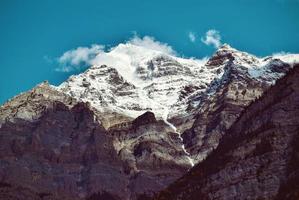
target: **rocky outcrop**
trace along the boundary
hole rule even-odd
[[[19,120],[31,121],[32,122],[36,120],[40,117],[42,112],[46,110],[47,108],[52,106],[53,102],[56,101],[64,102],[64,104],[71,107],[78,102],[75,99],[70,97],[71,96],[65,94],[58,91],[46,81],[29,91],[21,94],[15,97],[4,104],[0,108],[0,128],[3,123],[8,122],[16,122]]]
[[[191,166],[188,160],[188,157],[182,148],[180,139],[178,134],[162,120],[156,120],[155,116],[152,112],[147,112],[137,118],[131,123],[127,123],[124,125],[109,128],[109,134],[114,137],[114,147],[123,163],[125,172],[130,178],[129,190],[131,191],[131,195],[130,199],[138,199],[145,196],[150,197],[156,192],[164,188],[185,173]]]
[[[156,118],[155,117],[154,113],[147,111],[149,112],[146,112],[142,115],[138,117],[134,120],[133,119],[132,125],[134,129],[135,127],[135,129],[143,125],[152,124],[157,122]]]
[[[217,70],[224,70],[222,77],[214,80],[206,93],[198,96],[201,102],[196,113],[195,120],[191,128],[184,131],[182,135],[187,151],[191,153],[192,158],[198,162],[202,161],[211,152],[217,147],[220,140],[223,136],[228,128],[233,124],[240,114],[250,103],[261,95],[262,95],[265,90],[270,87],[274,80],[275,80],[287,72],[291,67],[291,65],[280,60],[270,60],[267,66],[268,74],[276,74],[275,76],[268,76],[265,74],[259,78],[251,75],[250,70],[247,65],[254,65],[259,62],[257,58],[248,54],[237,51],[225,44],[221,49],[219,49],[211,59],[207,62],[207,66]],[[241,56],[236,54],[242,54],[242,58]]]
[[[299,64],[284,77],[278,81],[276,85],[272,87],[260,98],[248,106],[234,124],[227,130],[220,143],[217,149],[202,162],[193,168],[184,176],[178,180],[167,189],[163,191],[156,196],[155,200],[168,200],[185,199],[183,200],[214,199],[271,199],[275,200],[282,199],[299,199],[299,164],[298,150],[299,132],[299,91],[298,87],[299,81]]]

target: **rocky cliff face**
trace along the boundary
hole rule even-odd
[[[56,90],[47,83],[43,83],[30,91],[22,94],[2,106],[1,113],[2,118],[0,132],[1,137],[0,166],[1,193],[0,199],[23,199],[35,198],[40,199],[84,199],[88,198],[105,199],[136,199],[143,195],[149,196],[168,185],[187,171],[190,166],[187,156],[180,145],[178,135],[163,121],[156,120],[154,113],[147,112],[131,122],[118,124],[108,130],[103,127],[98,117],[88,103],[78,102],[74,99]],[[17,193],[20,187],[21,194]]]
[[[287,72],[298,55],[289,55],[278,57],[259,58],[224,45],[209,59],[205,61],[181,58],[154,50],[128,44],[121,44],[108,53],[102,63],[93,66],[79,75],[72,76],[58,87],[52,86],[45,82],[27,92],[17,96],[0,107],[0,187],[2,199],[31,199],[110,199],[133,200],[146,198],[166,187],[189,170],[196,163],[200,162],[216,148],[220,140],[246,107]],[[22,191],[18,195],[15,191]]]
[[[38,199],[75,199],[87,197],[90,194],[104,190],[111,193],[117,190],[121,193],[125,193],[126,178],[122,173],[121,162],[113,148],[113,137],[108,135],[103,127],[98,123],[94,114],[87,104],[83,103],[76,103],[72,106],[66,103],[72,98],[59,98],[65,96],[57,92],[47,85],[43,84],[29,92],[22,95],[13,100],[13,103],[3,105],[7,109],[16,110],[17,116],[14,120],[6,120],[2,125],[0,130],[1,140],[1,168],[0,170],[1,182],[4,186],[0,195],[2,199],[18,199],[20,195],[24,199],[29,199],[31,195]],[[30,108],[37,106],[44,106],[40,110],[34,109],[39,113],[31,112]],[[111,179],[116,179],[120,185],[111,184]],[[26,191],[24,194],[16,193],[19,189]],[[26,99],[25,103],[21,100]]]
[[[117,159],[117,155],[113,148],[113,142],[112,137],[108,135],[103,127],[97,122],[94,114],[89,108],[87,104],[79,103],[70,108],[60,101],[51,101],[47,108],[43,109],[37,118],[31,121],[23,119],[18,119],[12,122],[7,120],[0,129],[1,141],[1,167],[0,171],[1,181],[9,193],[1,191],[1,198],[8,197],[14,188],[23,188],[27,191],[34,191],[29,195],[36,196],[41,198],[74,199],[82,198],[102,188],[108,191],[116,191],[116,187],[108,180],[117,179],[120,185],[117,189],[124,193],[122,185],[126,185],[126,181],[121,169],[121,161]],[[11,199],[16,199],[19,194],[15,194]],[[24,193],[24,199],[31,198]],[[40,91],[43,86],[39,86],[36,90]],[[39,94],[32,91],[32,95]],[[51,91],[50,87],[45,90]],[[36,98],[31,96],[32,100]]]
[[[134,199],[143,194],[149,196],[168,185],[187,171],[191,166],[188,155],[181,146],[181,141],[178,134],[173,131],[163,120],[157,121],[153,113],[147,112],[134,120],[132,123],[128,123],[124,125],[109,128],[109,134],[113,136],[114,140],[114,147],[118,154],[120,159],[124,162],[124,171],[130,178],[129,190],[132,192],[130,199]]]
[[[299,64],[294,69],[289,72],[287,76],[278,81],[276,85],[272,87],[260,98],[244,109],[241,115],[235,123],[228,129],[226,135],[222,139],[217,149],[201,163],[191,169],[188,173],[173,184],[166,190],[160,193],[155,199],[166,199],[170,200],[181,199],[273,199],[299,199],[299,167],[298,163],[299,159],[298,155],[299,127],[299,92],[298,88],[299,80]]]
[[[200,95],[196,98],[200,98],[200,103],[197,110],[195,118],[196,119],[191,128],[186,130],[182,135],[186,147],[194,159],[198,162],[204,159],[212,150],[216,148],[225,131],[233,124],[245,107],[249,105],[254,100],[260,96],[277,79],[285,74],[293,65],[278,59],[268,58],[261,60],[251,55],[237,51],[226,45],[225,45],[215,53],[215,55],[206,63],[207,67],[224,71],[223,75],[219,78],[214,80],[206,93]],[[260,68],[255,69],[255,66],[262,64],[264,66],[263,73],[257,72],[263,70]]]

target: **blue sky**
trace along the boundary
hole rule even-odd
[[[56,60],[66,51],[82,46],[89,46],[93,44],[100,44],[108,46],[113,46],[132,37],[135,31],[141,37],[146,35],[154,37],[158,41],[168,44],[181,55],[199,58],[213,54],[215,44],[207,45],[200,40],[204,38],[208,30],[217,30],[222,42],[228,43],[235,48],[261,56],[283,51],[297,53],[299,52],[299,0],[108,0],[42,0],[0,0],[0,104],[17,94],[31,88],[44,80],[48,80],[53,84],[59,84],[73,72],[66,73],[55,71],[58,64]]]

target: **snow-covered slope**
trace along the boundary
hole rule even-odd
[[[249,77],[255,79],[271,84],[285,73],[284,69],[276,66],[282,66],[287,62],[292,62],[298,58],[298,55],[281,55],[272,57],[260,58],[237,50],[226,44],[221,47],[211,58],[202,60],[181,58],[161,51],[147,48],[129,43],[124,44],[120,44],[108,52],[99,54],[95,59],[95,64],[83,73],[71,77],[57,88],[82,101],[90,102],[92,106],[101,112],[114,112],[131,117],[135,118],[146,111],[151,111],[155,113],[156,117],[165,120],[179,115],[182,116],[187,115],[194,108],[198,106],[199,102],[197,97],[207,92],[211,92],[213,88],[217,88],[217,86],[211,84],[220,79],[225,75],[226,66],[231,62],[240,67],[240,73]],[[276,67],[272,68],[274,62]]]
[[[162,118],[170,112],[174,114],[186,110],[186,104],[183,103],[185,97],[183,93],[184,88],[188,87],[192,90],[201,88],[204,89],[217,75],[203,65],[205,61],[199,60],[178,58],[161,52],[130,44],[121,44],[105,55],[99,55],[97,65],[94,65],[85,72],[76,76],[72,76],[65,82],[58,87],[69,94],[84,101],[89,101],[93,106],[102,111],[115,111],[134,118],[149,110],[155,113],[158,118]]]

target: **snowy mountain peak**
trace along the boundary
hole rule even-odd
[[[259,63],[260,59],[253,55],[243,52],[231,47],[230,45],[226,44],[224,44],[218,49],[212,57],[208,60],[207,65],[211,67],[217,67],[223,65],[224,65],[228,62],[232,62],[238,65],[244,65],[248,66],[255,65],[259,65]]]
[[[156,117],[162,119],[171,118],[180,115],[186,115],[190,114],[190,108],[198,106],[199,101],[195,96],[200,96],[211,90],[212,86],[215,90],[215,80],[219,80],[224,76],[227,65],[242,66],[242,70],[243,75],[250,77],[257,80],[272,83],[286,71],[279,69],[272,70],[271,66],[274,58],[265,59],[261,59],[247,53],[239,51],[226,44],[219,48],[210,59],[206,60],[188,59],[179,57],[175,55],[174,51],[167,46],[162,47],[158,47],[148,41],[145,45],[139,45],[141,41],[137,42],[131,41],[124,44],[120,44],[109,51],[100,53],[94,59],[94,65],[83,73],[75,76],[71,76],[68,80],[60,85],[58,89],[65,92],[82,101],[87,101],[98,110],[101,112],[115,112],[127,116],[135,118],[147,111],[155,113]],[[282,62],[281,66],[284,68],[283,61],[279,60],[275,62]]]
[[[226,50],[237,51],[237,50],[229,45],[230,44],[224,43],[222,46],[221,45],[217,51]]]

